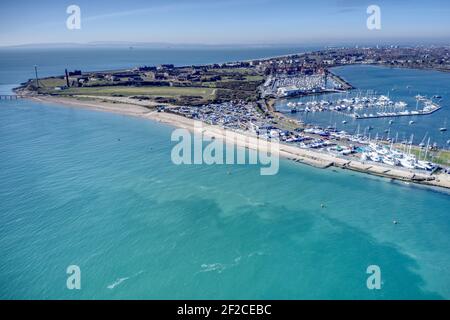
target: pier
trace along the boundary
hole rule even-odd
[[[19,95],[0,95],[0,100],[15,100],[23,98],[23,96]]]

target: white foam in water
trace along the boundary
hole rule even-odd
[[[125,278],[120,278],[118,279],[113,283],[107,286],[108,289],[113,289],[117,286],[121,284],[123,282],[129,279],[129,277],[123,277]]]
[[[220,273],[224,270],[226,269],[225,266],[220,263],[215,263],[211,264],[202,264],[201,266],[202,270],[199,272],[207,272],[214,271],[218,271],[218,273]]]
[[[142,270],[130,277],[127,277],[119,278],[114,282],[111,284],[107,286],[107,288],[112,290],[113,289],[117,286],[124,282],[125,281],[133,277],[135,277],[141,274],[143,272]]]

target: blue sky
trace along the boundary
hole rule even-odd
[[[450,1],[446,0],[409,1],[405,0],[317,0],[313,1],[291,0],[130,0],[123,1],[107,0],[74,0],[70,1],[58,0],[25,1],[19,0],[0,0],[0,10],[2,17],[0,24],[0,46],[33,43],[61,43],[107,41],[154,42],[193,44],[292,44],[357,42],[366,43],[381,41],[436,39],[450,43]],[[65,9],[73,3],[81,7],[81,30],[68,30],[65,23],[68,16]],[[377,4],[381,9],[381,30],[368,30],[366,26],[367,15],[366,10],[369,4]]]

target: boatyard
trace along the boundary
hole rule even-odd
[[[175,107],[163,109],[167,112],[177,114],[190,119],[199,120],[211,125],[219,126],[224,129],[240,132],[247,132],[256,137],[267,140],[275,139],[285,144],[307,150],[312,150],[352,161],[359,161],[363,163],[373,163],[391,169],[395,169],[431,174],[440,169],[447,170],[439,165],[428,160],[427,154],[432,151],[433,146],[431,146],[429,140],[427,145],[423,147],[424,153],[417,156],[412,152],[412,137],[409,141],[398,144],[397,140],[384,141],[359,134],[352,135],[344,131],[339,131],[335,128],[321,128],[317,126],[292,130],[282,129],[274,117],[268,117],[264,114],[256,112],[254,106],[243,101],[238,101],[233,103],[212,104],[201,107]],[[404,151],[400,147],[404,147]]]

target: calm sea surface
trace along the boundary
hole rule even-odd
[[[174,166],[170,160],[172,127],[119,115],[18,100],[13,102],[0,101],[0,298],[44,299],[49,298],[87,299],[130,298],[165,299],[229,298],[240,299],[352,298],[371,299],[450,298],[450,199],[449,194],[341,170],[322,170],[282,160],[279,172],[276,176],[259,176],[259,167],[250,165],[220,166]],[[67,63],[56,52],[37,53],[30,51],[20,57],[16,54],[1,52],[0,73],[3,90],[22,81],[30,65],[39,64],[44,74],[60,73]],[[145,63],[168,62],[167,53],[148,52],[130,63],[128,51],[100,58],[92,52],[83,58],[79,57],[77,69],[109,69]],[[218,62],[253,57],[248,52],[231,54],[226,52],[171,54],[180,63]],[[366,267],[377,264],[381,269],[382,289],[371,291],[366,288]],[[66,289],[66,267],[74,264],[81,268],[81,291]],[[252,52],[255,57],[275,54]]]

